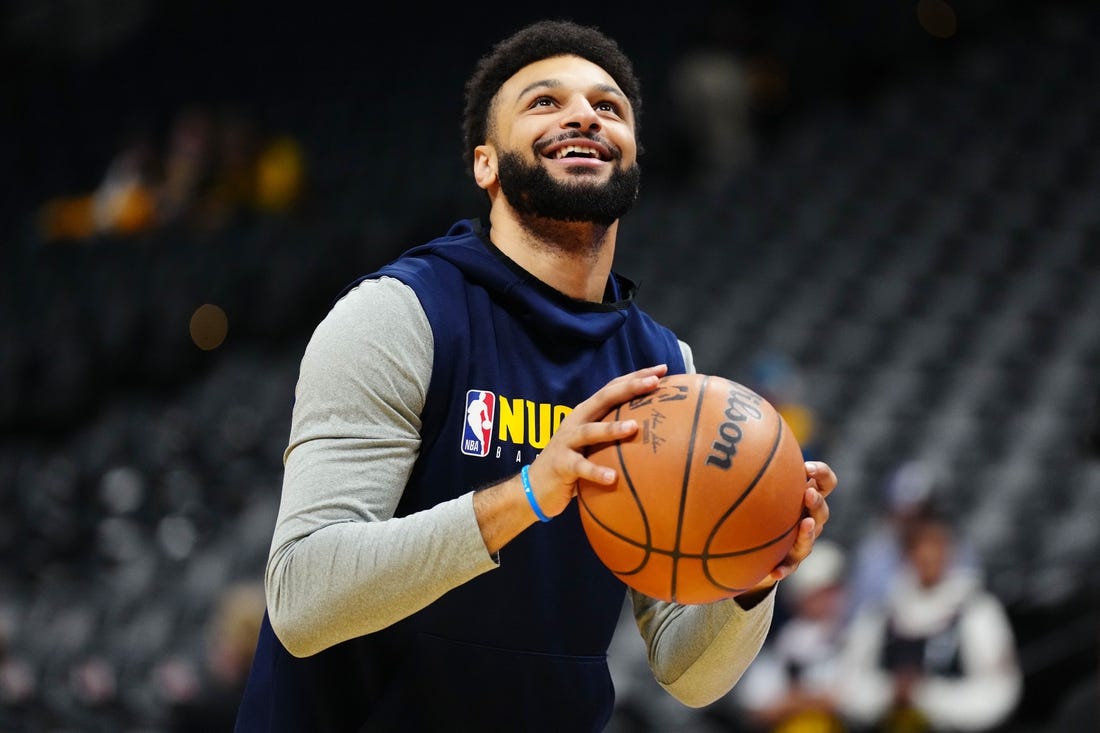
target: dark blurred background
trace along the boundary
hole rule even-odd
[[[9,0],[0,10],[3,265],[0,285],[0,731],[219,731],[251,652],[263,567],[275,514],[298,359],[313,327],[342,285],[487,206],[460,161],[462,82],[492,41],[538,17],[566,17],[603,27],[634,57],[644,90],[642,200],[621,228],[619,270],[641,283],[640,302],[694,345],[699,369],[750,383],[784,405],[809,453],[829,461],[841,478],[829,534],[851,547],[883,507],[882,486],[898,464],[920,459],[946,477],[945,503],[981,554],[990,587],[1007,606],[1017,634],[1027,687],[1012,730],[1042,730],[1068,688],[1097,669],[1100,603],[1100,95],[1099,11],[1089,2],[729,0],[648,7],[634,3],[473,8],[178,0]]]

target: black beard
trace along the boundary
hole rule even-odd
[[[640,186],[640,169],[637,163],[626,169],[616,167],[606,184],[583,182],[562,183],[556,180],[538,163],[528,165],[518,153],[506,152],[500,156],[498,174],[501,189],[514,209],[521,215],[528,215],[568,222],[589,222],[606,227],[627,213],[637,200]],[[591,170],[577,166],[585,173]]]

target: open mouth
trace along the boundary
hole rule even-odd
[[[580,158],[602,160],[608,159],[600,155],[598,151],[590,147],[574,145],[568,145],[553,152],[550,157],[554,159],[575,158]]]
[[[580,160],[598,162],[609,162],[613,160],[612,150],[606,145],[595,140],[574,138],[560,143],[547,146],[542,152],[545,157],[552,160]]]

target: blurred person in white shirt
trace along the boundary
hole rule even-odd
[[[980,575],[974,569],[953,561],[957,541],[954,528],[945,516],[930,507],[913,520],[904,545],[904,563],[881,606],[867,606],[849,623],[840,670],[841,710],[857,730],[862,726],[886,733],[928,731],[992,731],[1009,719],[1020,699],[1023,681],[1014,633],[1002,602],[985,588]]]

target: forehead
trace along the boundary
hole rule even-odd
[[[626,98],[612,77],[603,68],[588,60],[574,55],[562,55],[539,60],[523,67],[504,83],[498,93],[497,99],[506,108],[517,103],[525,96],[535,90],[558,88],[583,91],[587,93],[591,91],[601,91],[619,96],[625,104]]]

